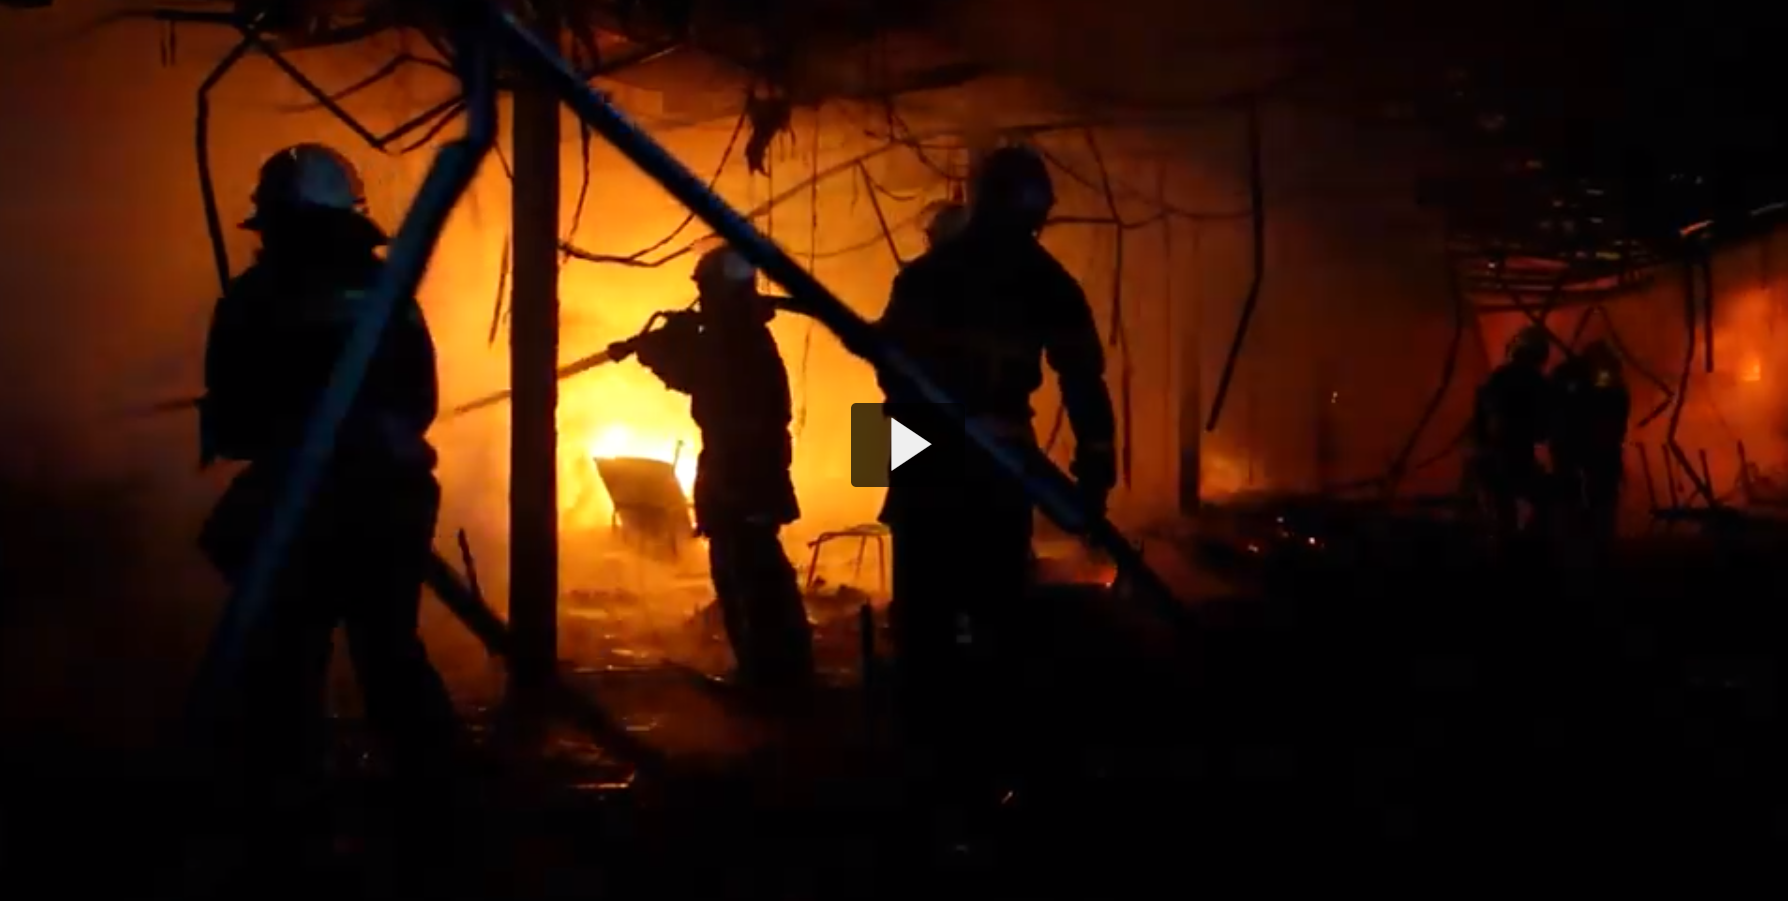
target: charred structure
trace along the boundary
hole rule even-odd
[[[501,3],[125,4],[98,23],[42,3],[87,40],[160,31],[165,73],[195,58],[197,189],[177,178],[184,142],[155,132],[156,204],[200,203],[119,245],[204,247],[170,256],[168,281],[189,294],[209,268],[230,288],[248,160],[326,132],[369,177],[360,201],[392,236],[316,404],[231,585],[189,704],[159,701],[201,721],[249,661],[389,326],[414,296],[440,340],[442,520],[425,581],[449,613],[422,628],[468,723],[465,764],[422,792],[344,715],[315,849],[243,832],[275,857],[180,866],[144,859],[157,878],[184,869],[420,880],[521,898],[566,891],[521,882],[546,871],[579,894],[743,891],[750,896],[908,896],[950,885],[996,894],[1129,873],[1120,896],[1157,886],[1185,847],[1410,850],[1565,843],[1586,829],[1699,851],[1768,833],[1742,785],[1778,749],[1774,613],[1746,600],[1775,582],[1788,446],[1771,247],[1788,194],[1782,114],[1740,88],[1766,72],[1754,23],[1585,2],[1477,21],[1375,0],[1320,11],[1213,7],[1201,22],[1140,4],[823,0]],[[840,475],[852,440],[845,409],[884,397],[924,408],[978,461],[960,495],[999,485],[1042,519],[1017,567],[999,630],[980,630],[985,601],[957,611],[950,727],[915,738],[909,635],[888,609],[901,590],[900,525]],[[705,266],[735,253],[732,288],[764,306],[760,361],[789,391],[766,408],[775,458],[745,489],[792,483],[800,509],[734,509],[755,550],[746,572],[805,594],[812,689],[796,702],[740,688],[753,626],[731,606],[716,497],[716,421],[669,370],[716,329]],[[991,283],[1044,258],[1086,295],[1077,370],[1059,332],[1041,341],[1053,370],[1021,435],[941,387],[934,338],[883,319],[892,283],[971,307],[965,272]],[[15,421],[49,424],[19,455],[0,514],[42,517],[52,464],[104,474],[121,468],[91,422],[124,419],[135,447],[166,446],[191,409],[189,368],[136,377],[178,344],[169,325],[84,376],[107,401],[21,391]],[[163,523],[105,550],[168,579],[178,614],[217,585],[191,578],[173,497],[209,501],[212,488],[145,450],[128,464],[166,497],[91,515]],[[1018,254],[943,269],[955,247],[995,248],[988,161],[1018,154],[1055,186]],[[0,588],[40,612],[46,598],[127,594],[29,566],[80,550],[83,531],[6,526],[28,554],[0,556]],[[1486,461],[1516,416],[1486,398],[1513,364],[1533,367],[1532,484],[1503,515]],[[4,726],[59,719],[31,659],[9,663]],[[1589,415],[1561,399],[1619,381],[1619,429],[1569,430]],[[429,860],[493,861],[476,876],[371,843],[380,834],[462,844]],[[949,541],[965,574],[1008,523],[987,519]],[[117,74],[95,56],[50,49],[46,71]],[[150,774],[131,783],[146,810],[189,785]],[[0,782],[0,817],[57,807]],[[5,649],[56,633],[9,609]],[[1102,364],[1111,442],[1084,427]],[[53,826],[24,840],[0,831],[0,857],[64,840]],[[1648,803],[1626,796],[1639,773],[1659,787]],[[692,848],[716,864],[712,881],[686,864]],[[543,810],[578,840],[544,836]],[[43,31],[0,46],[53,46]],[[846,865],[797,861],[798,845]],[[19,361],[53,356],[20,341]]]

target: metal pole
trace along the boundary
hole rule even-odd
[[[488,56],[476,40],[467,43],[458,62],[470,99],[467,135],[440,150],[392,242],[385,267],[363,303],[359,319],[334,364],[327,386],[310,417],[265,526],[261,529],[241,578],[237,579],[201,667],[196,695],[192,700],[201,716],[209,714],[224,689],[233,683],[255,629],[263,618],[270,592],[302,527],[313,494],[335,450],[337,433],[353,404],[391,316],[401,298],[413,295],[448,219],[494,142],[495,96]]]
[[[526,83],[515,92],[513,112],[512,275],[513,295],[510,332],[512,410],[510,452],[509,620],[515,639],[509,698],[521,722],[539,721],[557,660],[558,532],[557,497],[558,304],[560,177],[560,109],[558,101],[543,85]]]
[[[882,375],[913,391],[955,421],[970,441],[1020,484],[1048,519],[1103,551],[1122,570],[1127,590],[1155,605],[1159,614],[1185,624],[1189,614],[1145,563],[1137,549],[1104,516],[1090,515],[1069,480],[1037,446],[1009,444],[970,417],[913,362],[704,184],[703,180],[669,154],[581,78],[553,48],[495,4],[483,2],[492,30],[508,44],[516,62],[550,85],[577,116],[747,258],[791,294],[790,309],[817,319],[833,333],[848,351],[872,364]]]

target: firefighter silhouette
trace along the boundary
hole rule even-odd
[[[1506,347],[1505,362],[1493,370],[1477,391],[1474,405],[1472,469],[1488,509],[1498,547],[1510,548],[1526,533],[1540,533],[1551,525],[1556,491],[1536,452],[1539,446],[1547,441],[1552,423],[1552,392],[1545,370],[1550,354],[1550,338],[1542,326],[1526,327],[1512,338]],[[1531,514],[1524,526],[1520,504],[1527,503]]]
[[[1631,411],[1631,399],[1619,355],[1606,340],[1598,340],[1585,347],[1577,356],[1558,365],[1552,373],[1553,397],[1553,420],[1550,445],[1561,515],[1567,516],[1573,529],[1597,546],[1605,546],[1613,537],[1617,527],[1621,486],[1624,478],[1624,444]]]
[[[432,772],[446,760],[457,730],[450,698],[418,635],[418,611],[440,500],[433,449],[424,437],[437,412],[435,347],[419,306],[412,298],[399,304],[348,418],[275,592],[262,632],[253,636],[234,717],[251,768],[273,779],[300,774],[319,763],[326,676],[334,627],[342,625],[371,724],[400,773]],[[369,288],[380,274],[385,233],[367,216],[360,178],[345,157],[323,145],[302,144],[278,152],[264,164],[253,197],[254,213],[241,227],[258,233],[262,242],[255,263],[231,281],[214,312],[205,351],[205,393],[199,404],[201,465],[223,460],[245,463],[206,522],[200,543],[226,580],[239,576]]]
[[[698,262],[693,277],[698,289],[698,311],[675,318],[637,344],[637,359],[671,389],[691,396],[691,412],[703,438],[692,497],[698,529],[708,540],[712,578],[741,683],[773,700],[803,694],[814,678],[812,636],[797,575],[780,542],[779,530],[800,516],[790,473],[792,460],[790,388],[786,368],[768,324],[775,314],[774,301],[756,291],[756,270],[736,252],[724,247],[707,252]]]
[[[1012,442],[1036,442],[1030,397],[1041,385],[1045,361],[1056,372],[1077,447],[1072,469],[1089,508],[1102,512],[1116,479],[1113,408],[1104,379],[1103,349],[1081,285],[1037,241],[1055,199],[1044,160],[1030,148],[1012,145],[989,153],[971,176],[968,216],[960,231],[899,272],[878,327],[983,426]],[[888,414],[940,446],[930,456],[891,472],[881,519],[890,529],[894,555],[891,618],[898,711],[911,736],[950,760],[945,791],[978,791],[1011,734],[1001,726],[1007,705],[996,697],[1009,668],[1031,575],[1033,512],[1028,496],[1004,473],[948,436],[951,426],[921,398],[905,396],[899,384],[883,382]]]

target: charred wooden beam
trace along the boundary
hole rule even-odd
[[[543,716],[558,653],[558,546],[557,427],[559,328],[560,99],[542,86],[530,83],[516,93],[511,129],[513,146],[510,359],[512,402],[509,499],[510,619],[516,636],[510,696],[521,722],[538,724]],[[536,27],[558,28],[551,7],[537,9]]]

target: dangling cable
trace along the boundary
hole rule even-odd
[[[868,171],[867,166],[860,163],[858,167],[863,183],[868,189],[868,197],[881,233],[881,239],[886,245],[898,268],[903,268],[906,264],[893,237],[893,230],[886,217],[880,202],[879,195],[883,193]]]
[[[572,241],[581,224],[591,185],[591,161],[593,133],[587,124],[580,123],[580,151],[581,171],[579,188],[565,236],[560,242],[561,264],[570,259],[569,253],[564,250]]]
[[[643,258],[669,245],[695,221],[694,213],[688,213],[671,232],[652,244],[626,255],[614,256],[597,254],[578,248],[569,238],[560,248],[569,258],[598,263],[611,263],[641,268],[655,268],[691,252],[694,244],[655,260],[648,261]],[[737,148],[738,143],[748,121],[748,115],[742,112],[735,124],[733,131],[708,182],[709,189],[714,190]],[[755,188],[755,178],[748,174],[747,188],[749,199]]]
[[[1264,186],[1260,101],[1256,100],[1247,107],[1245,123],[1248,163],[1248,181],[1251,215],[1251,270],[1250,285],[1215,388],[1205,426],[1205,431],[1214,433],[1220,420],[1249,327],[1261,296],[1266,268],[1266,206]]]
[[[1061,402],[1058,391],[1057,404],[1047,436],[1042,446],[1044,453],[1054,459],[1054,453],[1064,432],[1067,423],[1066,404]],[[1089,273],[1095,270],[1101,258],[1101,245],[1090,242],[1084,269]]]
[[[1125,233],[1112,182],[1093,130],[1089,128],[1084,131],[1086,143],[1099,169],[1101,182],[1113,226],[1114,245],[1111,287],[1112,309],[1108,345],[1122,356],[1119,372],[1119,407],[1122,424],[1120,451],[1120,471],[1124,487],[1129,488],[1132,481],[1133,447],[1133,394],[1132,390],[1133,366],[1123,313],[1123,277],[1125,262]]]
[[[502,324],[504,320],[507,300],[512,248],[512,236],[506,231],[501,251],[498,282],[488,336],[488,346],[494,346],[500,336]]]
[[[196,91],[196,113],[194,125],[195,154],[202,202],[214,262],[222,289],[228,291],[231,273],[225,236],[217,201],[215,183],[211,168],[209,142],[210,124],[210,93],[254,45],[250,36],[266,16],[263,11],[243,26],[244,36],[215,66]]]
[[[821,128],[820,107],[814,109],[813,135],[810,148],[812,156],[810,167],[810,227],[808,261],[808,269],[810,273],[814,272],[817,264],[817,248],[819,224],[819,184],[820,132]],[[803,338],[801,358],[798,368],[799,402],[795,415],[794,434],[798,439],[803,432],[807,417],[809,386],[808,372],[815,321],[808,319]]]
[[[1421,439],[1442,407],[1454,381],[1469,317],[1469,300],[1459,280],[1456,266],[1443,259],[1447,272],[1448,297],[1452,314],[1452,332],[1442,366],[1439,380],[1389,469],[1382,486],[1386,497],[1393,497],[1410,470],[1410,465]]]

